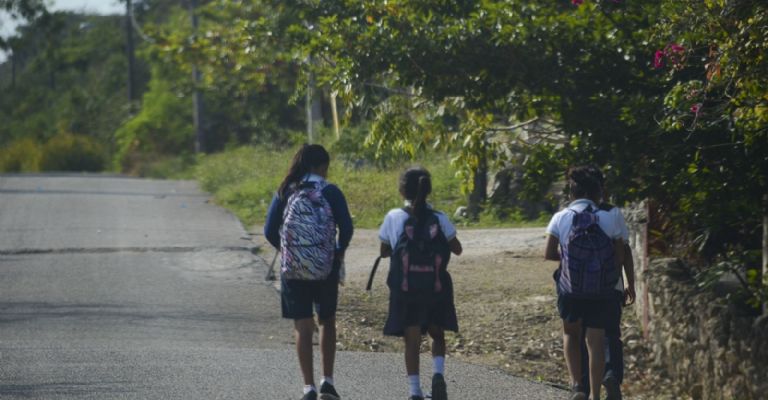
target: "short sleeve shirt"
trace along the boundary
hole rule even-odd
[[[386,215],[379,231],[379,237],[382,243],[388,244],[393,250],[396,246],[398,241],[403,231],[404,222],[408,219],[409,214],[402,209],[392,209]],[[435,212],[439,222],[442,231],[448,241],[453,240],[456,236],[456,229],[445,214],[441,212]]]
[[[581,212],[590,206],[594,209],[597,209],[598,224],[610,239],[622,239],[624,243],[628,243],[629,239],[629,234],[626,222],[619,208],[615,207],[607,211],[599,209],[595,203],[587,199],[578,199],[569,204],[566,208],[560,211],[554,215],[546,229],[546,233],[558,238],[560,245],[564,247],[567,246],[567,240],[571,229],[573,212],[570,210]],[[623,290],[623,280],[621,273],[617,286],[617,290]]]

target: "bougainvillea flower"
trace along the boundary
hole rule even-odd
[[[574,5],[578,6],[582,4],[584,0],[571,0],[571,3]]]
[[[676,53],[681,53],[685,51],[685,48],[682,46],[678,44],[674,43],[671,43],[667,45],[667,47],[668,51]]]
[[[662,50],[658,50],[655,52],[654,59],[654,63],[653,61],[654,68],[658,69],[662,67],[664,63],[664,53]]]
[[[693,105],[692,105],[690,109],[690,111],[694,114],[698,115],[702,108],[702,103],[697,103]]]

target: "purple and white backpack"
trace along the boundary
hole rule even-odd
[[[614,243],[599,226],[599,217],[590,205],[584,211],[569,210],[574,214],[570,232],[565,246],[561,246],[562,263],[557,283],[558,293],[567,297],[590,298],[598,299],[608,297],[614,293],[619,277],[619,271],[616,264],[614,253]]]
[[[328,185],[325,181],[315,182],[301,182],[288,198],[283,214],[283,223],[280,229],[281,257],[281,273],[287,279],[310,280],[319,280],[326,279],[332,270],[335,253],[336,226],[331,207],[329,203],[322,194],[322,190]]]

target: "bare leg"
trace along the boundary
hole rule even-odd
[[[319,320],[319,324],[321,325],[320,334],[320,347],[324,377],[333,377],[336,348],[336,324],[335,317],[331,317],[323,320]]]
[[[421,331],[419,325],[405,328],[404,336],[405,348],[405,356],[406,370],[408,375],[419,375],[419,353],[421,341]]]
[[[589,376],[591,392],[591,399],[599,399],[601,386],[605,367],[605,354],[604,343],[605,329],[586,328],[586,342],[589,355]]]
[[[580,320],[572,323],[565,320],[563,320],[563,329],[564,331],[563,338],[565,359],[570,377],[570,384],[573,385],[579,384],[581,380],[581,350],[580,346],[582,329]]]
[[[444,330],[443,328],[434,325],[429,327],[428,332],[433,341],[432,344],[432,357],[441,356],[445,356],[446,352],[446,346]]]
[[[314,385],[313,366],[313,354],[312,342],[314,331],[314,318],[307,318],[305,319],[294,320],[295,333],[296,339],[296,346],[300,367],[304,380],[304,385]]]

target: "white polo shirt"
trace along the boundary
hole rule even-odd
[[[546,229],[546,233],[557,238],[561,246],[567,247],[567,241],[571,228],[574,213],[571,210],[579,212],[583,211],[589,206],[597,210],[598,224],[610,239],[622,239],[624,243],[628,243],[629,239],[629,234],[626,222],[619,208],[615,207],[608,211],[600,210],[594,202],[588,199],[577,199],[569,204],[566,208],[556,213],[552,218]],[[619,280],[616,286],[616,290],[623,291],[624,287],[623,282],[623,274],[620,268]]]
[[[405,221],[409,218],[409,214],[402,209],[392,209],[386,215],[379,231],[379,237],[382,242],[389,245],[393,249],[395,248],[399,239],[402,234]],[[434,213],[437,217],[442,231],[448,242],[456,237],[456,229],[444,213],[437,211]]]

